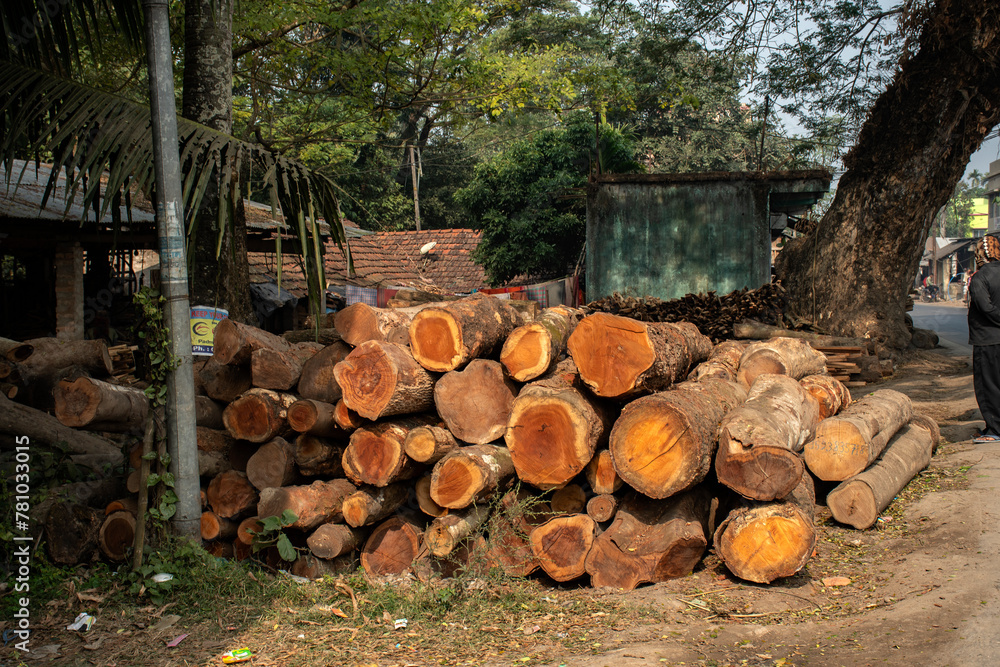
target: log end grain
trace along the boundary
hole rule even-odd
[[[738,511],[719,526],[715,541],[716,551],[733,574],[742,579],[758,583],[770,583],[776,579],[793,575],[806,564],[815,546],[816,533],[812,520],[791,503],[777,503]]]
[[[865,482],[858,480],[850,480],[839,485],[828,494],[827,503],[833,517],[837,522],[852,526],[857,529],[866,529],[875,524],[879,515],[879,509],[871,489]]]
[[[415,359],[426,369],[435,372],[446,372],[456,369],[465,361],[462,346],[462,332],[460,324],[454,316],[445,309],[431,307],[418,312],[411,321],[409,329],[410,349]]]
[[[109,560],[116,562],[124,561],[133,545],[134,540],[136,519],[132,513],[127,511],[118,511],[107,516],[101,526],[99,534],[99,543],[101,551]]]
[[[566,582],[586,574],[586,558],[590,551],[597,534],[597,525],[588,515],[579,514],[554,518],[533,529],[530,534],[530,541],[533,553],[544,571],[556,581]]]
[[[373,575],[401,574],[408,571],[421,552],[423,545],[423,533],[417,525],[400,517],[393,517],[378,525],[365,543],[361,557],[362,565],[366,572]]]
[[[594,445],[588,436],[594,429],[593,423],[583,414],[558,396],[535,396],[528,400],[523,399],[515,401],[504,437],[511,454],[512,461],[519,477],[523,481],[543,490],[560,487],[581,472],[593,457]]]
[[[859,430],[856,424],[842,419],[826,419],[818,424],[814,438],[805,445],[803,453],[805,462],[814,475],[823,481],[843,481],[860,473],[868,466],[870,448],[864,436]]]
[[[527,382],[538,377],[548,369],[552,362],[552,347],[551,336],[546,328],[540,323],[533,323],[516,328],[505,342],[500,355],[500,361],[513,379],[522,382]]]
[[[583,318],[569,338],[567,346],[584,382],[593,389],[597,395],[605,397],[618,397],[627,395],[635,391],[638,378],[653,365],[656,355],[644,323],[628,318],[601,313],[595,313]]]

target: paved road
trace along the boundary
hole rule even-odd
[[[972,348],[968,344],[967,309],[961,302],[940,304],[936,303],[919,303],[915,303],[911,314],[915,327],[929,329],[935,331],[942,340],[950,346],[965,354],[972,354]]]

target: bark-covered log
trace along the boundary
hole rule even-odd
[[[61,501],[53,504],[43,519],[44,523],[45,544],[50,560],[58,565],[74,565],[90,560],[98,546],[100,528],[104,519],[103,512],[71,501]]]
[[[240,521],[237,528],[236,540],[244,544],[249,545],[253,543],[254,536],[263,529],[263,525],[257,516],[253,516]]]
[[[374,528],[364,545],[361,555],[361,562],[365,571],[369,574],[378,576],[382,575],[401,574],[409,570],[414,562],[420,555],[424,547],[423,539],[424,531],[420,522],[407,515],[395,515]]]
[[[550,500],[550,506],[553,513],[562,514],[578,514],[586,511],[587,501],[587,493],[580,485],[571,483],[563,487],[554,491]]]
[[[627,494],[618,509],[613,522],[595,541],[586,561],[586,567],[594,587],[609,587],[630,590],[645,582],[658,582],[690,574],[706,550],[709,538],[708,530],[711,496],[704,487],[697,487],[687,492],[664,500],[650,500],[633,491]]]
[[[465,509],[434,519],[428,527],[424,536],[429,552],[435,556],[442,557],[451,553],[460,543],[468,538],[485,523],[489,515],[489,507],[485,505],[474,505]]]
[[[351,552],[362,546],[370,530],[355,528],[342,524],[327,523],[320,526],[307,538],[307,544],[313,555],[319,558],[331,559]]]
[[[409,329],[410,348],[414,358],[427,370],[442,373],[460,368],[474,358],[487,358],[499,349],[515,327],[521,324],[519,315],[506,301],[478,293],[461,300],[423,309],[413,317]]]
[[[107,516],[113,513],[123,511],[128,512],[135,516],[137,515],[138,505],[137,499],[132,497],[127,497],[114,500],[106,505],[104,511],[106,516]]]
[[[595,494],[611,494],[616,492],[624,482],[615,470],[611,453],[609,449],[603,449],[596,452],[590,463],[586,467],[584,472],[586,480]]]
[[[616,496],[609,494],[601,494],[594,496],[587,501],[586,506],[586,514],[599,523],[604,523],[613,519],[617,512],[619,500]]]
[[[282,349],[268,348],[262,348],[254,350],[251,356],[251,371],[253,386],[281,391],[287,391],[295,387],[298,382],[304,364],[323,348],[317,343],[298,343]]]
[[[881,512],[886,509],[899,492],[922,470],[929,465],[936,440],[932,431],[924,427],[926,423],[916,419],[898,431],[878,460],[870,467],[861,473],[841,483],[827,495],[826,502],[835,520],[858,529],[864,529],[874,525]]]
[[[412,429],[408,432],[404,444],[405,453],[415,461],[430,465],[435,463],[452,451],[458,448],[460,444],[448,429],[437,426],[427,426]]]
[[[212,479],[206,491],[209,506],[214,513],[224,518],[236,518],[255,506],[259,497],[257,489],[250,483],[245,473],[232,470],[220,474]]]
[[[230,519],[224,518],[210,511],[202,512],[200,523],[200,532],[203,540],[216,540],[220,539],[231,540],[237,537],[237,533],[241,523]]]
[[[329,345],[317,353],[303,364],[297,387],[298,394],[304,398],[332,404],[336,404],[342,397],[342,391],[334,375],[334,367],[351,353],[352,348],[344,342],[340,341]]]
[[[346,432],[350,433],[367,423],[359,414],[349,408],[341,398],[335,405],[334,414],[334,419],[338,426]]]
[[[764,374],[780,374],[789,376],[797,380],[809,375],[820,374],[826,372],[826,356],[816,350],[806,341],[790,338],[781,337],[749,344],[740,359],[738,380],[747,387],[752,387],[757,376]]]
[[[81,369],[88,376],[102,378],[113,374],[113,364],[106,343],[102,340],[68,340],[53,338],[35,338],[23,342],[33,347],[32,355],[20,362],[20,370],[25,382],[35,381],[40,378],[52,375],[60,369],[75,367]]]
[[[303,433],[295,439],[294,459],[300,473],[307,476],[325,476],[334,477],[343,475],[343,467],[342,460],[346,442],[326,439],[309,434]]]
[[[283,338],[260,329],[226,318],[218,323],[214,332],[213,359],[220,364],[237,366],[250,364],[253,352],[262,349],[267,349],[279,351],[290,349],[291,345]]]
[[[370,341],[359,346],[334,368],[335,377],[343,393],[343,399],[347,406],[365,418],[375,420],[390,416],[423,412],[433,407],[435,378],[414,359],[407,348],[393,343]]]
[[[714,536],[715,552],[733,574],[742,579],[758,583],[770,583],[776,579],[793,575],[805,565],[816,546],[817,534],[814,526],[815,500],[812,478],[805,473],[795,488],[784,501],[764,502],[747,501],[731,511],[719,525]]]
[[[736,381],[741,357],[747,344],[739,341],[725,341],[713,347],[707,359],[696,366],[688,376],[688,380],[698,380],[711,378],[732,381]]]
[[[252,387],[252,374],[249,366],[232,366],[219,363],[214,358],[210,358],[198,372],[200,382],[206,394],[211,398],[226,404],[231,403]]]
[[[658,391],[685,377],[692,365],[707,358],[712,348],[711,340],[702,335],[695,326],[689,323],[645,323],[628,318],[600,313],[594,313],[582,319],[568,340],[568,348],[584,382],[599,396],[611,398],[625,398],[649,391]]]
[[[288,425],[295,431],[322,437],[329,437],[343,432],[334,419],[335,405],[311,399],[301,399],[292,404],[289,408],[287,414]]]
[[[283,486],[293,483],[297,477],[297,468],[295,462],[295,447],[282,438],[277,437],[259,448],[247,462],[246,473],[249,480],[259,491],[266,488]]]
[[[235,438],[257,443],[264,443],[276,437],[288,435],[292,432],[287,423],[287,410],[297,399],[296,395],[279,393],[268,389],[252,388],[228,405],[224,411],[223,418],[226,429]]]
[[[556,371],[523,387],[514,403],[504,436],[519,478],[523,481],[544,490],[563,486],[583,470],[591,460],[598,447],[606,443],[611,424],[611,418],[606,408],[575,386],[572,380],[575,376],[562,370],[572,367],[572,361],[568,360],[557,365]]]
[[[9,399],[15,399],[21,390],[18,385],[5,382],[0,382],[0,394]]]
[[[522,382],[528,382],[544,374],[555,363],[565,351],[568,339],[583,315],[583,311],[565,306],[544,309],[533,322],[517,327],[507,338],[500,353],[500,361],[513,379]]]
[[[501,438],[505,431],[518,390],[514,382],[504,377],[503,368],[499,362],[483,359],[473,359],[462,370],[450,371],[439,378],[433,389],[434,404],[439,415],[456,438],[470,444],[486,444]]]
[[[817,401],[819,408],[819,420],[824,420],[838,413],[849,406],[851,402],[851,398],[849,390],[843,383],[829,375],[810,375],[801,379],[800,383]]]
[[[69,427],[111,431],[136,431],[143,427],[150,403],[142,391],[89,378],[79,378],[74,381],[63,380],[58,383],[54,391],[55,407],[55,415],[60,422]]]
[[[225,406],[207,396],[195,396],[196,425],[213,429],[224,429],[223,414]]]
[[[346,498],[343,503],[342,511],[345,524],[355,528],[376,523],[387,517],[405,504],[410,495],[411,487],[408,483],[396,483],[381,488],[375,487],[363,487]]]
[[[718,378],[681,383],[673,389],[640,398],[626,405],[611,431],[609,445],[615,469],[626,483],[651,498],[662,499],[689,489],[703,480],[710,470],[718,443],[718,427],[724,416],[741,405],[746,398],[746,391],[737,383]]]
[[[790,330],[749,320],[734,325],[734,336],[738,339],[767,340],[780,337],[793,338],[807,341],[814,347],[862,347],[870,354],[876,354],[877,348],[875,341],[869,338],[864,338],[833,336],[804,331]]]
[[[0,357],[4,358],[10,361],[19,362],[24,361],[30,357],[34,350],[34,346],[31,344],[0,337]]]
[[[129,551],[133,546],[136,524],[135,515],[127,511],[118,511],[106,516],[100,527],[98,539],[100,550],[105,557],[114,562],[123,562],[127,557]]]
[[[494,445],[482,444],[456,449],[437,462],[433,469],[431,480],[430,495],[437,505],[451,509],[460,509],[478,501],[485,500],[494,494],[502,484],[513,476],[514,470],[510,452],[506,448]]]
[[[393,482],[412,478],[423,470],[423,465],[415,462],[406,455],[403,446],[407,433],[412,429],[428,425],[436,420],[430,416],[412,416],[391,421],[374,423],[368,426],[358,429],[351,435],[349,444],[344,453],[342,461],[345,475],[359,484],[368,484],[382,488]]]
[[[325,347],[342,340],[340,333],[335,328],[327,327],[322,327],[318,331],[314,328],[298,329],[284,332],[281,336],[288,342],[292,344],[308,342],[315,342],[320,344]]]
[[[370,341],[397,343],[403,345],[409,345],[408,330],[412,317],[410,313],[396,309],[378,308],[359,302],[348,306],[335,314],[334,325],[344,341],[354,346]]]
[[[296,519],[289,527],[304,530],[311,530],[324,523],[339,522],[343,519],[342,509],[344,498],[357,491],[357,487],[346,479],[336,479],[329,481],[316,481],[309,485],[269,488],[262,490],[257,508],[257,516],[261,519],[272,516],[281,516],[286,509],[295,514]]]
[[[896,432],[911,420],[913,413],[911,399],[904,394],[890,389],[882,389],[863,397],[836,416],[822,421],[816,428],[815,437],[805,445],[804,457],[809,469],[820,479],[827,481],[842,481],[861,473],[880,455]]]
[[[560,582],[570,581],[579,577],[586,573],[586,561],[598,533],[597,524],[585,513],[552,518],[531,531],[529,539],[533,553],[541,568],[553,579]]]
[[[292,563],[289,571],[293,575],[312,580],[317,580],[327,576],[341,575],[352,570],[356,562],[355,558],[350,554],[331,559],[321,558],[309,554],[300,556]]]
[[[719,445],[715,463],[718,480],[745,497],[760,500],[771,500],[785,497],[795,488],[803,474],[805,466],[799,454],[803,446],[814,434],[818,420],[818,403],[797,381],[786,375],[759,375],[750,391],[746,403],[725,416],[719,429]]]
[[[213,541],[203,543],[203,547],[207,553],[216,558],[231,559],[236,560],[235,545],[231,542]]]

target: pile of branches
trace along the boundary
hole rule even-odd
[[[617,292],[608,297],[588,303],[586,307],[590,312],[603,312],[627,317],[646,322],[676,322],[687,321],[695,324],[703,334],[711,338],[715,342],[733,338],[733,325],[749,318],[766,324],[781,325],[787,299],[786,290],[778,283],[770,283],[756,289],[741,289],[719,297],[714,291],[706,294],[688,294],[681,298],[668,301],[648,296],[643,297],[625,296]]]

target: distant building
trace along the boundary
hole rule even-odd
[[[1000,231],[1000,160],[991,162],[985,185],[986,195],[989,201],[988,229],[989,233],[995,233]]]
[[[984,196],[973,198],[973,207],[970,224],[970,235],[974,238],[979,238],[985,236],[989,229],[989,211],[990,197]]]

